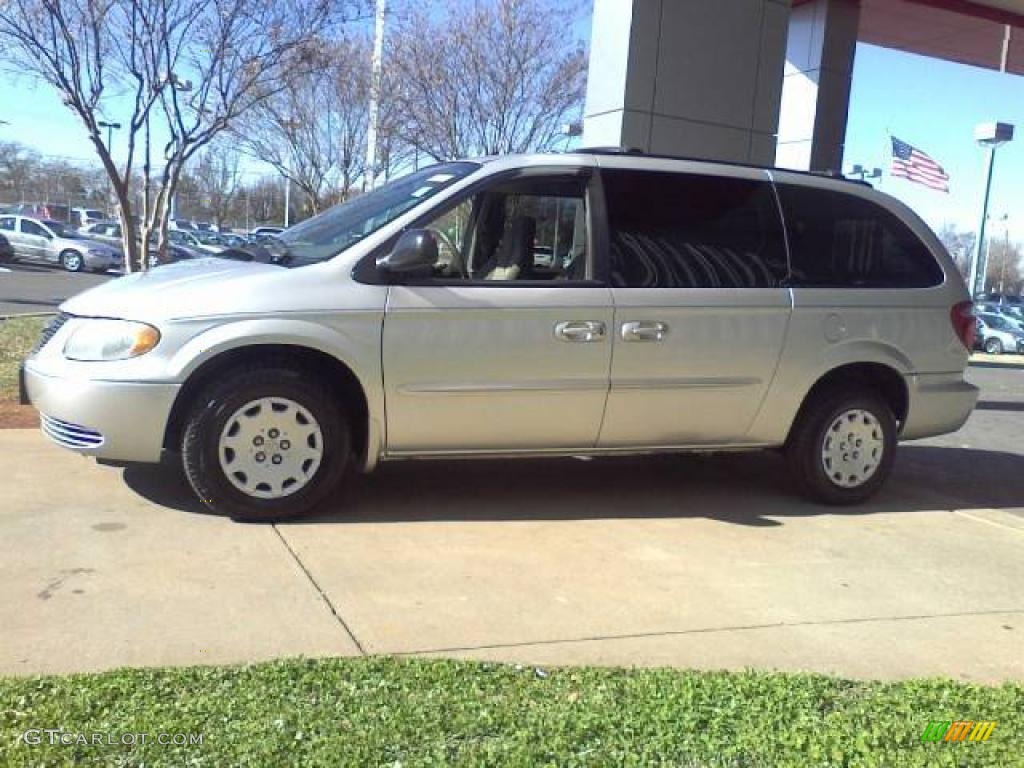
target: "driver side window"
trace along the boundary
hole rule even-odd
[[[26,234],[34,235],[44,237],[50,239],[50,233],[41,226],[30,220],[26,219],[21,219],[21,231]]]
[[[588,276],[588,240],[585,179],[544,179],[511,182],[487,189],[465,199],[426,225],[434,235],[438,245],[438,257],[434,267],[434,278],[488,282],[585,280]]]

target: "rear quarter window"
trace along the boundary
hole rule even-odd
[[[945,274],[927,247],[901,220],[883,207],[861,197],[826,189],[779,184],[777,188],[784,213],[791,258],[791,285],[798,287],[877,288],[923,288],[941,285]]]

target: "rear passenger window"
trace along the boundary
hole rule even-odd
[[[770,183],[753,180],[685,174],[609,169],[601,172],[607,205],[610,235],[610,283],[616,287],[740,288],[777,288],[788,273],[782,227]]]
[[[812,287],[916,288],[940,285],[944,278],[943,272],[924,243],[896,216],[874,203],[852,195],[818,188],[779,185],[778,189],[785,217],[792,263],[792,286]]]

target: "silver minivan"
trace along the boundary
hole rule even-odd
[[[65,447],[113,462],[154,462],[179,453],[189,482],[204,505],[238,519],[269,520],[302,514],[335,495],[349,467],[370,471],[379,461],[427,457],[536,456],[781,449],[803,493],[828,504],[856,504],[879,490],[892,466],[898,441],[951,432],[967,420],[978,393],[963,377],[975,327],[968,291],[945,249],[922,221],[902,204],[859,183],[785,171],[598,151],[446,163],[416,171],[295,226],[268,243],[254,261],[194,260],[111,281],[67,301],[24,367],[27,395],[40,411],[44,433]]]

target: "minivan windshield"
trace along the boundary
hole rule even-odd
[[[471,162],[454,162],[435,165],[406,175],[385,184],[372,191],[335,206],[272,237],[266,248],[274,254],[276,262],[289,267],[301,266],[327,260],[339,254],[355,243],[386,225],[407,211],[477,170],[481,165]]]

